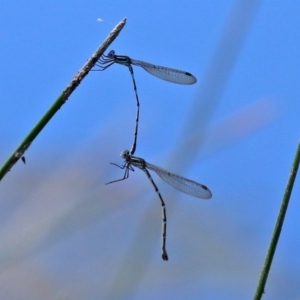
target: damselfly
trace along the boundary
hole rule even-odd
[[[103,55],[95,65],[100,69],[94,69],[94,71],[103,71],[115,63],[123,65],[128,67],[132,78],[136,99],[137,106],[136,123],[133,144],[129,154],[134,155],[136,148],[138,130],[139,112],[140,106],[134,74],[133,70],[132,65],[139,66],[141,67],[149,73],[157,77],[167,81],[175,83],[180,84],[190,85],[196,83],[196,78],[192,74],[188,72],[166,67],[159,66],[142,61],[133,59],[128,56],[122,55],[116,55],[114,50],[111,50],[107,55]]]
[[[158,176],[170,185],[176,189],[182,192],[198,198],[209,199],[212,197],[211,191],[204,185],[191,180],[180,176],[165,170],[159,167],[154,165],[147,162],[142,158],[132,156],[128,150],[126,150],[121,153],[121,157],[125,160],[124,165],[120,166],[116,164],[112,163],[114,165],[122,169],[126,169],[123,178],[106,183],[109,184],[127,179],[129,176],[129,172],[134,170],[133,166],[138,168],[145,172],[148,178],[152,184],[154,188],[157,193],[161,203],[162,211],[162,260],[168,260],[168,257],[166,249],[167,216],[166,213],[165,203],[158,189],[148,170],[154,171]]]

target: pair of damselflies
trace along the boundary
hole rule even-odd
[[[168,260],[168,255],[166,249],[167,219],[165,203],[156,184],[155,183],[148,170],[154,171],[160,178],[176,189],[182,192],[198,198],[207,199],[212,197],[211,191],[204,185],[167,171],[159,167],[147,162],[142,158],[133,156],[136,150],[138,129],[139,115],[140,104],[132,65],[139,66],[141,67],[151,74],[164,80],[180,84],[192,84],[196,83],[196,78],[191,74],[187,72],[175,69],[154,65],[138,60],[132,59],[128,56],[120,55],[116,55],[112,49],[108,55],[103,55],[97,63],[100,71],[106,70],[109,67],[115,63],[123,65],[128,67],[132,78],[136,98],[137,108],[136,122],[133,143],[130,151],[126,150],[121,153],[121,156],[125,161],[122,166],[112,163],[114,165],[125,170],[123,178],[106,183],[108,184],[128,179],[130,171],[134,171],[134,166],[144,171],[157,193],[161,203],[162,211],[162,256],[163,260]]]

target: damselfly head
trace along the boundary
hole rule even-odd
[[[129,150],[124,150],[120,155],[122,158],[126,160],[127,158],[130,154],[129,155]]]
[[[115,52],[116,51],[112,50],[108,53],[107,57],[110,58],[114,58],[115,54]]]

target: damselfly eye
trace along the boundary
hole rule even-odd
[[[122,152],[120,156],[124,159],[125,159],[129,156],[129,152],[130,151],[126,150]]]
[[[115,53],[115,52],[116,51],[112,50],[108,53],[107,57],[112,58],[114,57]]]

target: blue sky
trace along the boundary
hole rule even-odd
[[[299,55],[300,51],[299,26],[300,4],[295,1],[113,1],[88,1],[44,1],[2,1],[0,5],[1,59],[0,87],[1,101],[0,111],[1,165],[8,158],[118,22],[127,17],[127,25],[109,49],[134,58],[156,64],[185,70],[194,74],[199,81],[194,86],[181,86],[159,80],[139,68],[134,68],[141,105],[137,155],[152,163],[207,185],[213,192],[212,200],[200,200],[178,192],[153,175],[167,206],[168,222],[167,247],[170,259],[167,263],[160,259],[161,212],[158,198],[143,171],[135,170],[126,181],[109,185],[103,183],[122,177],[123,172],[108,163],[113,162],[121,164],[120,152],[131,147],[136,109],[134,93],[130,75],[127,68],[115,64],[104,72],[91,72],[40,134],[26,153],[26,166],[19,162],[1,182],[0,197],[0,266],[0,299],[243,299],[253,297],[299,139]],[[299,299],[299,204],[300,188],[296,181],[285,223],[267,284],[264,299]]]

